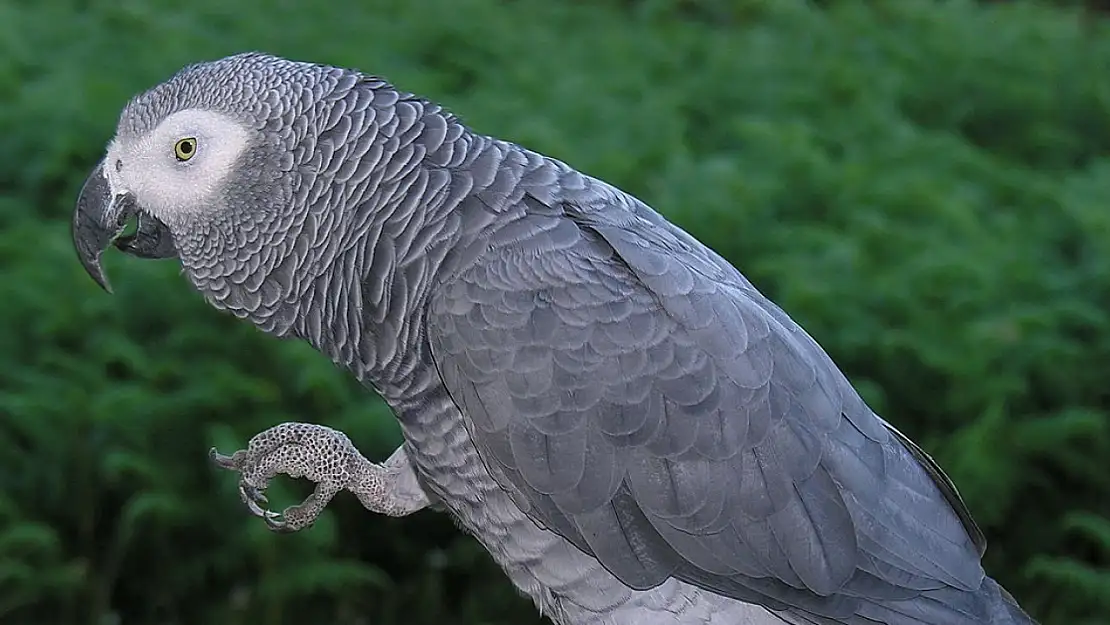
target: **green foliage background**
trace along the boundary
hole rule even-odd
[[[520,624],[541,622],[476,546],[436,512],[398,520],[376,518],[342,495],[312,531],[275,537],[241,508],[231,475],[217,473],[205,462],[208,446],[237,449],[254,433],[285,419],[324,422],[347,431],[368,456],[385,457],[398,442],[397,428],[380,404],[304,346],[275,341],[203,305],[170,263],[146,263],[113,255],[106,260],[118,294],[107,297],[82,272],[69,245],[68,220],[81,180],[102,151],[125,99],[190,62],[250,49],[365,69],[445,104],[476,128],[548,153],[640,196],[728,257],[818,338],[879,411],[937,456],[958,484],[991,541],[986,566],[1046,625],[1110,624],[1110,30],[1105,19],[1067,3],[803,2],[792,0],[378,0],[339,4],[268,0],[6,0],[0,4],[0,623],[37,625],[290,624]],[[286,481],[272,491],[279,507],[307,493],[306,485]]]

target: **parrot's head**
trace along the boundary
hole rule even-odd
[[[320,232],[336,224],[333,209],[347,198],[352,187],[363,189],[380,181],[388,132],[381,131],[398,96],[385,81],[352,70],[287,60],[259,53],[245,53],[187,67],[127,103],[102,160],[91,171],[79,195],[72,223],[73,242],[84,268],[103,289],[112,291],[100,261],[102,252],[110,246],[140,258],[180,258],[185,274],[214,304],[250,315],[288,297],[292,280],[302,279],[330,248]],[[135,231],[124,234],[131,222]]]
[[[98,284],[110,291],[99,257],[109,245],[139,257],[179,257],[188,264],[204,245],[224,245],[228,242],[204,239],[226,235],[242,237],[241,245],[259,244],[264,222],[279,216],[288,206],[296,174],[291,157],[299,139],[291,121],[303,113],[297,94],[314,88],[320,77],[312,68],[257,54],[246,54],[184,68],[168,80],[133,98],[122,111],[114,137],[82,188],[74,213],[73,236],[80,260]],[[135,233],[123,235],[126,225],[134,219]]]

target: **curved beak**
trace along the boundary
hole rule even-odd
[[[82,188],[77,201],[72,224],[73,243],[81,264],[96,283],[108,293],[113,292],[100,262],[101,254],[112,244],[122,251],[141,258],[167,258],[177,256],[177,251],[170,230],[164,223],[137,208],[134,196],[129,193],[112,194],[104,169],[102,160],[88,176]],[[137,229],[133,235],[120,236],[132,216],[137,217]]]
[[[124,229],[130,214],[128,210],[134,207],[133,199],[129,201],[130,195],[113,196],[104,169],[104,161],[101,161],[87,178],[80,192],[76,205],[72,226],[73,241],[79,259],[88,274],[108,293],[113,292],[100,263],[100,256]]]

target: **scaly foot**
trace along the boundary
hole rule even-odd
[[[279,532],[294,532],[312,525],[329,502],[341,490],[346,489],[355,494],[366,509],[391,516],[403,516],[430,506],[431,500],[418,483],[402,447],[398,448],[382,466],[368,461],[342,432],[322,425],[288,422],[273,427],[253,437],[246,448],[227,456],[212,448],[208,455],[218,466],[240,473],[239,490],[241,498],[253,514],[262,518],[272,530]],[[285,474],[295,478],[304,477],[316,483],[315,491],[301,503],[287,508],[279,514],[265,508],[268,500],[264,493],[271,479],[278,474]]]

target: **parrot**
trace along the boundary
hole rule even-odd
[[[234,473],[243,505],[277,534],[310,528],[334,496],[346,490],[371,512],[400,518],[428,508],[444,512],[487,552],[519,594],[555,625],[948,625],[1036,623],[981,564],[987,542],[953,483],[928,453],[873,411],[822,347],[727,260],[635,196],[549,156],[473,130],[443,106],[361,70],[252,51],[187,65],[124,104],[114,134],[80,189],[71,222],[72,245],[85,272],[108,294],[113,289],[100,262],[108,247],[141,259],[174,259],[191,285],[212,308],[250,323],[265,335],[304,342],[384,402],[400,426],[402,444],[384,462],[371,461],[340,431],[311,421],[278,423],[230,454],[209,450],[211,462]],[[277,513],[267,507],[266,487],[278,474],[307,479],[316,485],[308,498]]]

